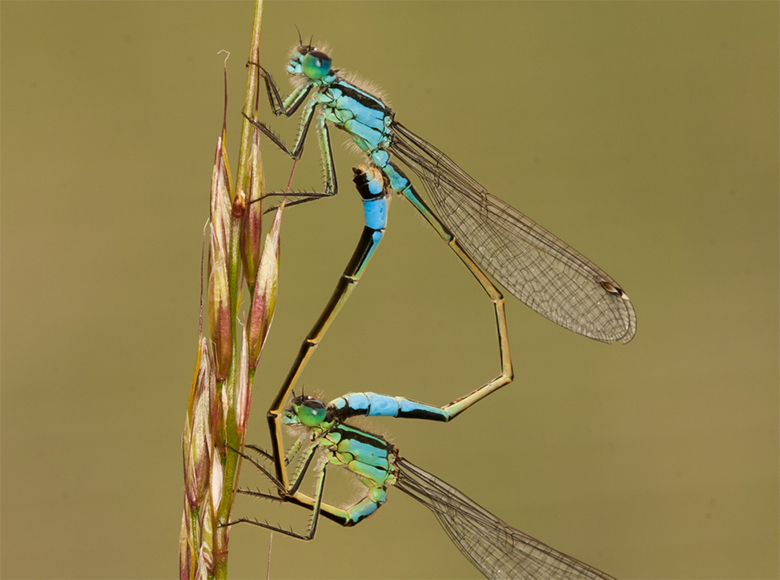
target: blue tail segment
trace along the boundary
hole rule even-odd
[[[354,416],[375,416],[422,419],[446,422],[451,419],[450,414],[440,408],[401,397],[395,397],[368,392],[363,393],[349,393],[330,402],[328,406],[328,412],[330,416],[341,421]]]

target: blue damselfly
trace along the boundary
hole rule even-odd
[[[448,421],[513,379],[503,296],[487,275],[491,276],[528,306],[567,329],[603,342],[629,342],[636,332],[636,318],[633,306],[618,283],[587,258],[511,206],[498,199],[456,165],[448,156],[397,121],[394,112],[379,98],[335,68],[329,55],[303,42],[293,52],[287,70],[298,86],[287,98],[283,98],[270,74],[255,62],[265,82],[270,103],[275,114],[290,117],[304,105],[299,133],[292,150],[261,121],[249,120],[273,142],[297,161],[301,156],[309,129],[315,120],[325,176],[325,188],[323,193],[312,193],[292,204],[337,194],[338,186],[328,127],[329,123],[346,132],[367,156],[371,165],[355,176],[365,183],[381,184],[382,192],[363,196],[370,204],[362,237],[329,302],[301,346],[297,356],[267,415],[276,456],[281,450],[281,415],[283,406],[314,350],[350,295],[382,237],[387,217],[386,189],[391,189],[407,198],[463,262],[488,295],[494,307],[502,372],[488,383],[442,407]],[[423,183],[431,205],[424,200],[393,158],[407,165]],[[287,475],[281,463],[277,463],[277,476],[287,485]]]
[[[294,396],[284,415],[284,424],[299,432],[299,438],[287,454],[286,462],[292,461],[301,452],[299,467],[291,484],[286,486],[260,463],[249,456],[243,455],[276,485],[278,495],[249,490],[238,490],[243,494],[298,505],[314,511],[308,531],[304,534],[249,518],[241,518],[227,524],[248,523],[299,539],[310,540],[315,536],[320,515],[343,526],[354,526],[372,514],[386,502],[388,489],[395,486],[430,509],[455,545],[483,575],[492,579],[609,579],[613,577],[561,552],[510,526],[452,486],[402,457],[397,448],[381,437],[345,423],[349,418],[361,415],[411,417],[440,410],[406,399],[368,393],[350,393],[328,404],[308,396]],[[323,499],[327,466],[337,466],[354,473],[366,487],[365,496],[350,507],[340,508],[326,503]],[[310,496],[298,491],[304,476],[313,463],[316,476],[314,495]],[[269,460],[271,455],[256,447],[248,446]]]

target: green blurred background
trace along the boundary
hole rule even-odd
[[[392,438],[406,457],[450,482],[517,528],[621,578],[778,578],[778,3],[769,2],[268,2],[264,22],[261,59],[287,89],[283,70],[298,32],[331,46],[335,64],[383,87],[400,121],[444,150],[480,182],[592,258],[623,285],[638,310],[639,333],[629,346],[606,346],[564,331],[510,298],[507,305],[517,380],[449,425],[375,419],[373,429]],[[230,50],[229,142],[235,159],[253,4],[243,2],[2,2],[2,576],[10,578],[159,578],[176,576],[182,490],[180,439],[196,351],[200,257],[214,148],[222,120],[222,49]],[[354,389],[391,393],[443,404],[492,378],[499,369],[491,306],[467,272],[404,200],[395,201],[386,238],[361,284],[306,370],[303,383],[329,399]],[[264,411],[346,262],[362,228],[361,209],[346,177],[360,158],[342,146],[342,134],[334,135],[343,191],[337,198],[292,209],[284,215],[279,306],[257,381],[250,440],[265,446]],[[478,576],[425,509],[395,490],[385,507],[359,527],[345,530],[327,521],[310,544],[274,536],[271,578],[465,578]],[[269,533],[243,526],[231,532],[231,577],[265,576]],[[309,515],[292,507],[242,502],[239,512],[304,529]],[[284,187],[291,162],[271,146],[263,155],[270,188]],[[318,188],[322,170],[311,145],[296,175],[297,188]],[[348,483],[330,486],[332,502],[354,500],[359,488]],[[290,142],[298,122],[273,119],[263,115]]]

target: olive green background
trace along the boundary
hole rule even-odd
[[[336,65],[382,86],[400,121],[441,148],[479,181],[596,261],[625,287],[638,312],[638,335],[628,346],[607,346],[564,331],[509,297],[509,326],[517,380],[449,425],[376,419],[369,425],[393,439],[405,456],[451,483],[517,528],[621,578],[778,578],[778,3],[764,2],[268,2],[264,22],[261,59],[288,91],[283,67],[298,32],[330,45]],[[2,574],[6,578],[159,578],[176,576],[182,491],[180,439],[196,351],[200,257],[214,148],[222,120],[222,48],[230,51],[229,134],[234,167],[253,4],[245,2],[2,2]],[[307,369],[302,383],[329,399],[353,390],[372,390],[443,404],[492,378],[499,369],[491,306],[475,282],[407,202],[393,203],[388,234],[358,288]],[[250,440],[267,445],[263,413],[347,260],[362,228],[361,209],[347,176],[361,158],[334,138],[342,192],[337,198],[292,209],[284,215],[279,306],[257,380]],[[323,522],[315,541],[306,544],[274,535],[271,578],[465,578],[478,576],[424,508],[392,489],[386,507],[354,529]],[[231,577],[265,576],[269,533],[246,526],[231,531]],[[309,515],[291,506],[241,502],[236,511],[305,530]],[[269,145],[263,154],[270,188],[284,187],[291,162]],[[321,171],[312,142],[295,176],[297,188],[319,188]],[[358,498],[360,486],[338,483],[328,487],[333,503]],[[262,114],[290,142],[298,121],[278,119]]]

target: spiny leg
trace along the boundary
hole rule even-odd
[[[285,208],[298,205],[332,196],[331,194],[320,193],[316,192],[270,192],[260,197],[260,199],[265,199],[269,197],[282,197],[287,198],[291,197],[300,198],[293,201],[287,201],[285,204]],[[264,209],[263,214],[271,213],[272,212],[277,211],[281,204],[271,206],[266,209]],[[250,203],[254,203],[259,200],[254,200]]]
[[[283,534],[298,539],[307,541],[313,539],[316,533],[318,521],[323,505],[322,501],[324,489],[326,471],[324,462],[314,470],[319,472],[315,486],[315,495],[311,504],[312,516],[310,523],[308,532],[304,534],[295,533],[292,529],[287,529],[249,518],[239,518],[222,525],[228,526],[240,523],[246,523]],[[260,492],[247,492],[245,489],[242,493],[268,499],[270,494],[264,494]],[[280,501],[293,501],[294,495],[292,496],[281,496]],[[303,496],[307,501],[311,499],[307,496]],[[264,474],[268,475],[267,472],[263,469]]]
[[[242,111],[242,115],[268,138],[279,148],[286,153],[293,159],[298,159],[302,156],[303,149],[308,132],[316,110],[317,101],[310,101],[306,106],[302,115],[298,136],[295,145],[291,151],[280,138],[265,124],[251,117]]]
[[[314,85],[309,84],[303,85],[294,90],[286,99],[283,99],[273,78],[260,64],[250,61],[246,64],[257,67],[261,77],[264,79],[269,102],[273,111],[276,116],[284,116],[289,117],[293,115],[308,96]]]
[[[274,461],[272,454],[259,447],[252,444],[246,444],[244,448],[250,449],[254,451],[266,459],[270,461]]]
[[[284,484],[262,465],[258,463],[255,459],[248,455],[227,445],[226,446],[246,460],[262,473],[276,486],[280,496],[295,495],[299,488],[305,474],[308,470],[315,455],[318,446],[313,444],[307,448],[301,460],[301,463],[289,488],[284,486]],[[302,442],[306,439],[305,435],[298,439],[285,460],[285,465],[290,463],[291,459],[298,451]],[[265,458],[273,461],[273,457],[267,452],[253,445],[249,445],[245,447],[261,454]],[[238,491],[244,493],[244,491],[239,489]]]
[[[321,158],[325,175],[325,190],[326,194],[335,195],[338,193],[338,182],[335,167],[335,163],[327,122],[325,115],[320,112],[317,119],[317,132]]]
[[[329,133],[325,117],[320,113],[317,120],[317,128],[318,140],[325,176],[325,192],[301,192],[297,193],[281,192],[270,192],[263,195],[261,199],[272,196],[287,196],[303,198],[287,203],[286,207],[297,205],[324,198],[335,196],[338,192],[338,184]],[[316,103],[312,102],[308,105],[303,117],[298,139],[294,148],[290,150],[279,137],[263,123],[251,118],[243,112],[244,117],[248,120],[259,130],[269,138],[272,142],[295,160],[301,157],[304,145],[315,111]],[[278,206],[267,209],[264,213],[275,210]]]
[[[317,120],[317,128],[318,140],[324,172],[325,192],[300,192],[291,194],[287,192],[270,192],[260,197],[281,196],[306,197],[286,204],[287,207],[327,197],[335,196],[338,192],[338,182],[327,123],[325,116],[320,113]],[[277,136],[272,133],[265,133],[273,136],[271,140],[291,156],[294,152],[289,151]],[[271,131],[264,124],[250,120],[254,125],[264,132]],[[275,206],[264,212],[265,214],[279,206]]]
[[[305,441],[311,441],[305,433],[300,436],[290,448],[285,456],[284,462],[285,466],[289,466],[299,451]],[[253,444],[246,444],[245,448],[253,451],[268,461],[275,462],[273,454]],[[281,491],[288,492],[274,477],[269,475],[266,469],[257,465],[255,461],[243,454],[240,454],[247,459],[274,482]],[[313,447],[310,446],[305,453],[307,453]]]

